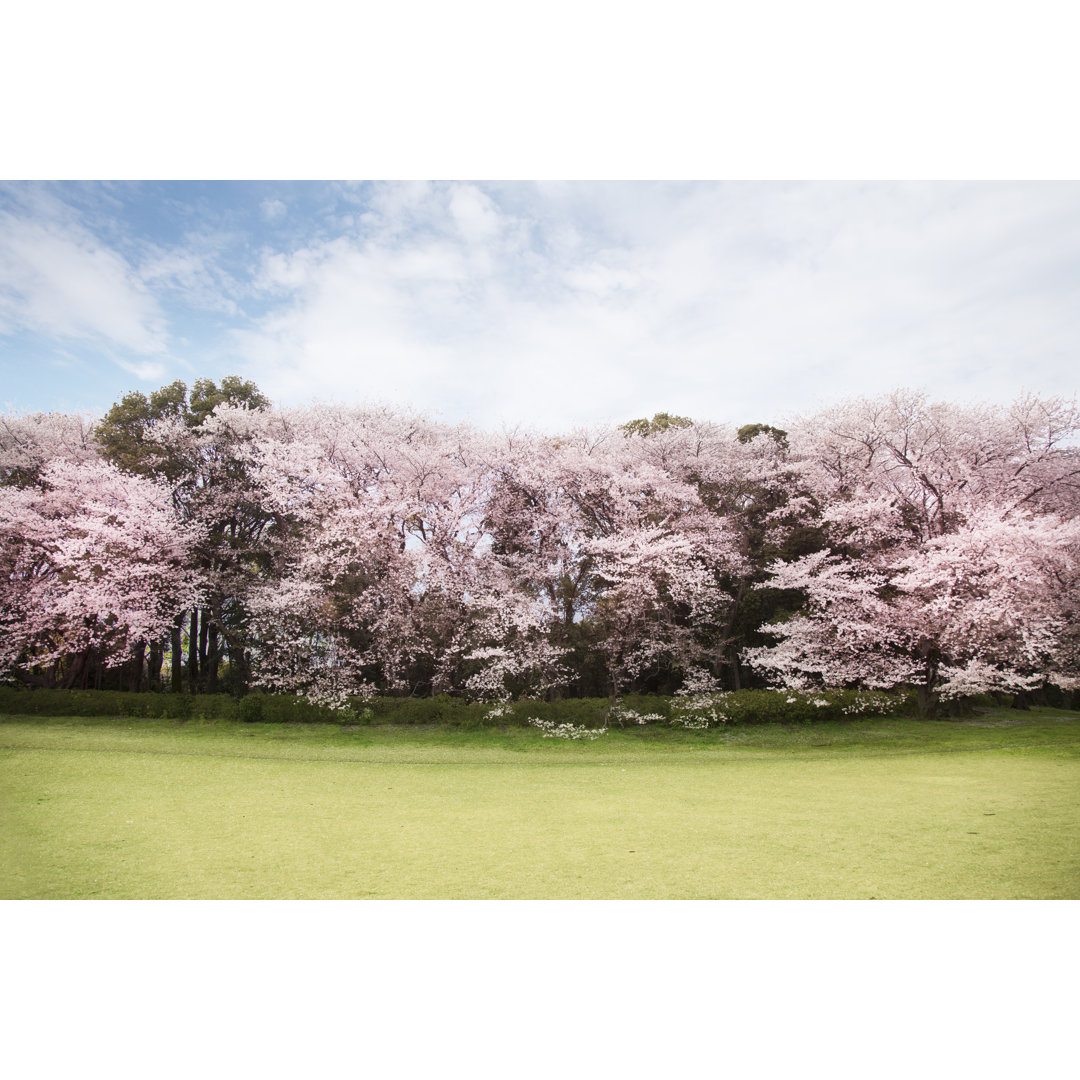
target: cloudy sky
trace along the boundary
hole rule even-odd
[[[248,182],[45,183],[0,184],[0,404],[9,409],[103,411],[128,390],[235,373],[254,380],[277,403],[391,401],[487,426],[521,422],[551,430],[666,411],[726,422],[770,421],[847,396],[914,385],[942,398],[1007,400],[1023,389],[1072,395],[1080,382],[1080,183],[749,183],[386,183]]]

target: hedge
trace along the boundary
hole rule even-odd
[[[131,692],[100,690],[52,690],[0,687],[0,713],[58,716],[112,716],[185,719],[196,717],[238,719],[237,700],[225,694],[192,696],[163,693]]]
[[[205,718],[250,722],[427,725],[464,729],[524,725],[532,719],[591,727],[684,726],[690,728],[769,723],[808,723],[914,711],[913,692],[867,693],[847,690],[804,693],[769,690],[748,690],[696,697],[626,696],[613,713],[608,698],[565,699],[558,701],[523,700],[498,706],[443,695],[429,698],[381,697],[370,700],[354,699],[347,710],[336,711],[295,696],[253,693],[239,699],[226,695],[199,695],[81,690],[31,690],[0,686],[0,713],[59,716],[112,716],[181,719]]]

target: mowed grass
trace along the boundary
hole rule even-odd
[[[704,733],[643,729],[611,732],[593,743],[544,739],[533,730],[462,731],[96,719],[0,718],[0,898],[384,898],[719,899],[1080,898],[1080,714],[1046,710],[992,713],[967,721],[874,720],[793,728],[745,727]]]

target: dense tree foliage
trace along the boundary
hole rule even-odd
[[[792,687],[807,684],[886,686],[909,684],[919,687],[925,709],[932,706],[934,695],[1034,689],[1048,682],[1074,687],[1077,673],[1077,604],[1080,581],[1080,458],[1074,441],[1080,419],[1075,403],[1024,397],[1008,409],[934,404],[921,394],[900,391],[883,400],[852,402],[812,418],[799,433],[801,482],[816,506],[828,547],[772,567],[773,583],[802,593],[806,602],[795,617],[762,628],[777,637],[778,645],[749,650],[748,660]]]
[[[928,709],[939,696],[1075,685],[1080,669],[1077,592],[1080,581],[1080,416],[1073,402],[1027,396],[1008,408],[943,405],[911,392],[852,402],[778,427],[754,422],[734,430],[663,413],[608,429],[579,430],[557,438],[517,429],[494,434],[393,409],[328,406],[274,409],[254,384],[231,377],[125,395],[98,424],[67,415],[10,416],[0,420],[0,667],[5,678],[33,685],[238,692],[256,686],[295,692],[329,703],[366,693],[453,694],[480,699],[736,689],[768,682],[793,688],[917,686]]]

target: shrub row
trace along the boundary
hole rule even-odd
[[[251,694],[239,699],[226,694],[184,694],[82,690],[29,690],[22,688],[0,687],[0,713],[58,716],[110,716],[179,719],[213,719],[276,722],[340,722],[346,715],[290,695]]]
[[[914,713],[917,708],[915,691],[892,691],[818,690],[805,692],[770,690],[743,690],[737,692],[692,696],[672,699],[672,721],[690,728],[698,728],[738,724],[799,723],[851,720],[865,717]]]
[[[58,716],[114,716],[183,719],[197,717],[228,719],[239,719],[236,699],[224,694],[194,696],[163,693],[110,691],[106,690],[29,690],[22,688],[0,687],[0,713]]]
[[[423,724],[467,728],[525,724],[532,718],[557,722],[571,722],[589,727],[610,726],[610,700],[606,698],[575,698],[551,702],[527,699],[496,706],[490,703],[471,702],[445,695],[429,698],[401,698],[381,697],[367,703],[356,702],[354,706],[361,717],[372,723],[408,725]],[[623,699],[622,705],[644,714],[657,714],[658,722],[668,722],[671,698],[656,696],[631,696]],[[364,717],[365,708],[371,717]]]
[[[224,695],[187,695],[80,690],[32,690],[0,686],[0,713],[63,716],[114,716],[183,719],[198,718],[280,723],[348,723],[440,726],[465,729],[526,724],[531,718],[554,723],[568,722],[591,728],[674,724],[694,728],[741,724],[817,722],[914,711],[914,693],[871,693],[851,691],[823,691],[807,694],[758,689],[695,697],[629,696],[621,700],[614,713],[608,698],[568,699],[553,702],[525,700],[498,706],[451,697],[354,699],[349,709],[339,712],[295,696],[253,693],[239,699]]]

